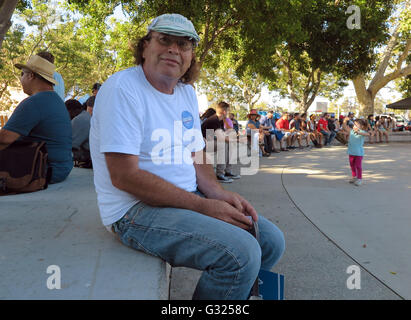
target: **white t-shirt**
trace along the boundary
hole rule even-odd
[[[154,174],[186,191],[193,192],[197,187],[196,176],[191,153],[204,149],[204,142],[202,137],[197,99],[193,87],[179,83],[174,89],[173,94],[169,95],[156,90],[147,80],[141,66],[137,66],[118,72],[110,77],[101,87],[95,101],[90,131],[90,149],[93,163],[94,179],[100,213],[103,224],[107,226],[121,219],[128,210],[139,201],[136,197],[113,186],[103,153],[110,152],[139,155],[139,168]]]

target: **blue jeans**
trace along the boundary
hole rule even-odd
[[[324,139],[325,139],[324,145],[330,144],[336,135],[336,132],[332,131],[328,131],[323,130],[319,131],[324,135]]]
[[[113,224],[114,231],[125,245],[158,257],[166,261],[173,267],[178,267],[182,266],[204,271],[195,289],[193,299],[228,300],[238,300],[247,299],[251,289],[260,269],[269,270],[274,266],[281,257],[285,249],[285,243],[283,233],[272,223],[260,215],[258,221],[260,233],[260,243],[248,232],[240,228],[220,220],[192,211],[183,209],[152,207],[140,201],[128,211],[123,218]]]

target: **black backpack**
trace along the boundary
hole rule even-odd
[[[48,167],[47,162],[48,154],[45,142],[34,142],[17,140],[4,149],[0,151],[0,196],[3,195],[14,194],[38,191],[39,190],[46,189],[51,177],[51,167]]]
[[[78,148],[72,148],[73,159],[75,168],[76,167],[85,168],[92,168],[92,162],[90,152],[89,150],[83,147],[84,143],[83,144],[83,145]]]

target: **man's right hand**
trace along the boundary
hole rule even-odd
[[[209,216],[226,222],[239,227],[243,229],[248,230],[252,227],[252,223],[250,219],[246,215],[230,204],[225,201],[213,199],[204,199],[203,206],[199,211],[204,214]]]

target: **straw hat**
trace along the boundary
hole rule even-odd
[[[249,114],[246,116],[249,118],[249,120],[252,115],[256,115],[257,117],[261,117],[260,116],[257,111],[256,109],[251,109]]]
[[[261,116],[257,111],[256,109],[251,109],[249,114],[247,114],[247,118],[250,119],[252,115],[253,116],[258,116],[254,119],[258,120],[257,119],[261,118]]]
[[[39,75],[48,81],[56,85],[57,81],[53,78],[53,75],[55,71],[55,65],[45,59],[40,57],[41,56],[33,55],[35,56],[31,56],[27,63],[28,64],[15,64],[15,67],[19,69],[25,68]]]

